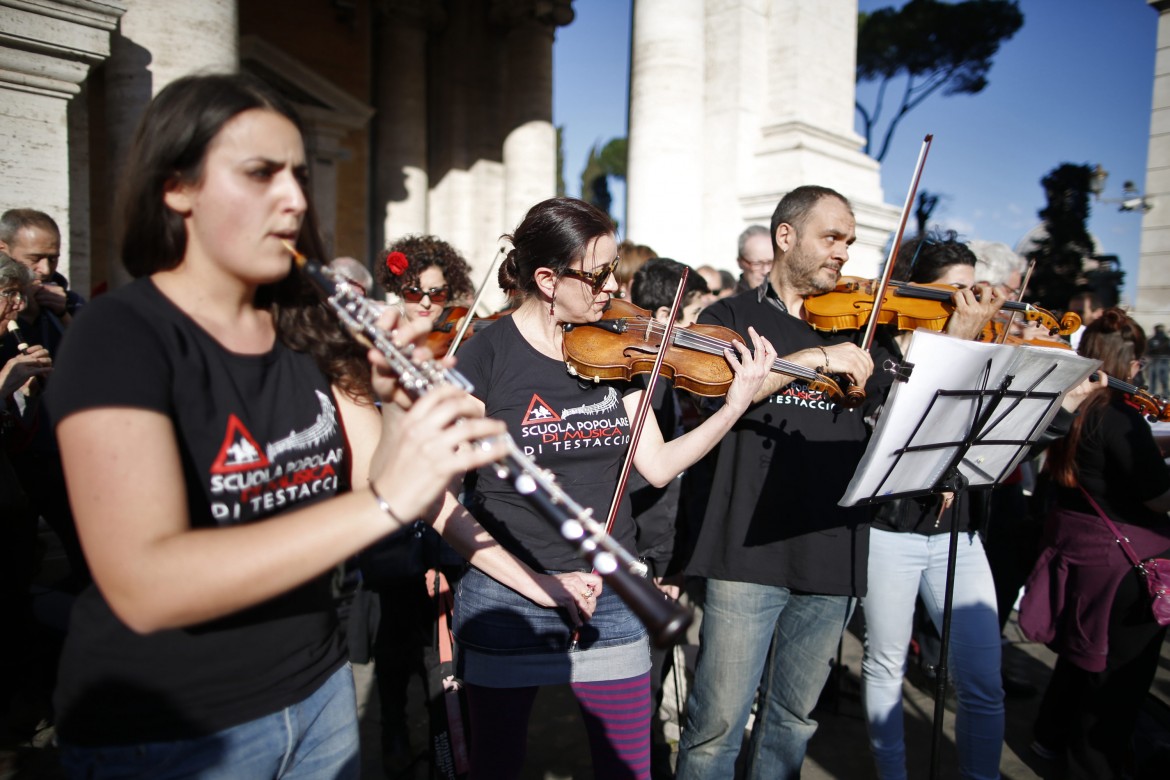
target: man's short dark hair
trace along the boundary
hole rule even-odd
[[[46,213],[30,208],[15,208],[5,211],[0,217],[0,240],[10,247],[14,244],[16,237],[20,230],[28,228],[40,228],[55,235],[60,241],[60,230],[56,222]]]
[[[790,224],[799,234],[812,210],[822,198],[833,197],[839,200],[852,212],[852,207],[848,200],[838,192],[829,188],[815,185],[804,185],[791,190],[781,199],[773,213],[770,225],[773,253],[777,249],[775,236],[779,224]]]
[[[695,293],[709,293],[709,288],[702,276],[680,262],[667,258],[651,258],[645,262],[635,274],[631,285],[631,301],[637,306],[648,310],[652,313],[660,307],[668,307],[672,305],[684,267],[689,271],[683,300]]]
[[[955,265],[976,266],[977,258],[968,245],[959,241],[955,231],[937,232],[932,231],[925,236],[917,236],[901,243],[891,279],[929,285],[945,273],[945,269]]]

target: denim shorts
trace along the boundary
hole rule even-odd
[[[646,673],[650,668],[649,644],[644,626],[612,589],[603,589],[592,618],[580,628],[575,646],[571,628],[561,610],[541,607],[472,567],[457,586],[453,624],[459,651],[459,674],[465,682],[486,687],[506,688],[625,679]]]
[[[67,777],[90,780],[145,778],[152,780],[174,780],[196,778],[203,780],[261,780],[265,778],[283,778],[287,780],[313,780],[326,777],[336,780],[357,780],[361,772],[355,689],[351,667],[347,662],[303,701],[272,714],[204,736],[180,740],[97,747],[78,746],[61,741],[60,760]]]

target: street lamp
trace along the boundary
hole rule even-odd
[[[1122,190],[1122,197],[1118,199],[1104,198],[1105,186],[1109,173],[1098,163],[1091,174],[1090,189],[1096,201],[1103,203],[1119,204],[1119,211],[1124,212],[1140,211],[1144,213],[1153,208],[1152,199],[1139,192],[1132,180],[1125,181]]]

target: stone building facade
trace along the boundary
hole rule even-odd
[[[0,209],[28,205],[52,213],[64,230],[62,270],[84,295],[126,282],[115,254],[113,196],[137,120],[153,95],[180,75],[198,71],[247,70],[269,81],[294,101],[305,120],[313,193],[329,252],[371,260],[389,240],[426,231],[451,241],[481,273],[496,256],[499,236],[513,228],[529,206],[555,191],[556,135],[552,122],[552,47],[556,30],[575,17],[570,0],[0,0],[0,165],[6,185],[0,192]],[[629,235],[681,259],[734,266],[734,239],[745,224],[767,221],[779,196],[798,183],[816,182],[837,188],[853,200],[860,238],[850,272],[869,274],[894,223],[897,210],[883,203],[876,163],[859,152],[861,141],[852,130],[856,0],[635,0],[629,168]]]
[[[1151,119],[1145,185],[1142,191],[1155,206],[1143,214],[1135,308],[1133,315],[1150,334],[1155,323],[1170,324],[1170,0],[1146,0],[1157,15],[1157,46],[1151,112]]]
[[[860,151],[864,142],[854,130],[857,0],[634,0],[628,172],[628,235],[662,254],[692,263],[735,268],[736,236],[750,223],[768,224],[775,205],[786,192],[805,183],[833,187],[851,200],[856,215],[858,236],[846,274],[875,276],[901,209],[885,204],[878,163]]]
[[[152,96],[173,79],[194,71],[248,70],[273,84],[291,99],[305,120],[312,190],[330,253],[371,259],[386,242],[410,233],[433,232],[447,239],[477,265],[486,265],[495,255],[498,236],[518,223],[527,207],[555,191],[556,135],[551,120],[551,68],[554,31],[574,18],[569,0],[39,0],[0,0],[0,164],[6,185],[0,193],[0,210],[27,205],[52,213],[63,229],[62,270],[83,295],[126,281],[114,254],[112,195],[138,119]]]

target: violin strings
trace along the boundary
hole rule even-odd
[[[705,334],[696,333],[682,328],[675,328],[673,344],[714,355],[722,355],[725,348],[735,351],[731,343]],[[808,380],[817,380],[817,372],[795,363],[777,358],[773,361],[772,370]],[[629,331],[643,335],[645,339],[650,336],[663,336],[666,330],[665,326],[647,318],[630,318],[634,325]]]

